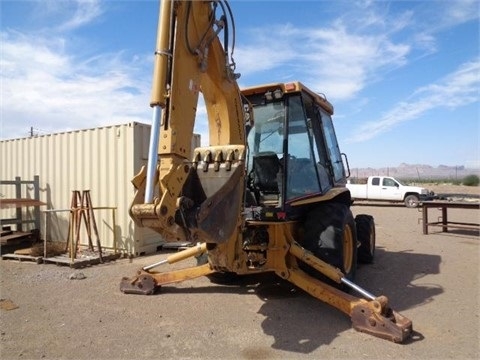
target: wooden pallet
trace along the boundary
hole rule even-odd
[[[79,256],[73,260],[66,254],[56,256],[52,257],[43,258],[43,263],[52,263],[58,265],[65,265],[69,266],[73,268],[80,268],[99,264],[102,262],[99,255],[95,255]],[[102,254],[103,262],[107,262],[116,260],[120,257],[120,253],[114,254],[115,253],[107,254]]]
[[[1,255],[1,259],[5,260],[32,261],[38,264],[47,263],[52,263],[58,265],[65,265],[69,266],[73,268],[80,268],[100,264],[102,261],[98,255],[94,255],[82,256],[73,260],[66,254],[50,257],[35,256],[22,254],[10,253]],[[114,261],[120,257],[119,253],[115,254],[111,253],[112,254],[102,254],[103,263],[104,262]]]
[[[0,257],[3,259],[11,259],[21,261],[32,261],[38,263],[36,264],[40,264],[43,262],[43,258],[40,256],[35,256],[20,254],[10,253],[8,254],[4,254]]]

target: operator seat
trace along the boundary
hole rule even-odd
[[[278,204],[280,192],[277,177],[278,173],[280,170],[280,160],[275,152],[261,152],[253,156],[253,186],[257,201],[261,204],[269,206],[277,206]]]

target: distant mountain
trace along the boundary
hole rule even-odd
[[[465,176],[474,174],[480,176],[480,169],[473,169],[465,168],[465,166],[454,166],[440,165],[436,167],[424,164],[411,164],[401,163],[396,167],[370,168],[358,168],[350,167],[351,177],[358,178],[363,178],[374,175],[392,176],[401,179],[419,179],[417,180],[441,179],[462,180]]]

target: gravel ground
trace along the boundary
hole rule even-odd
[[[351,328],[350,319],[340,312],[272,276],[249,278],[234,286],[222,286],[214,284],[204,277],[165,287],[158,294],[150,296],[126,295],[118,291],[121,277],[133,275],[138,268],[165,258],[169,254],[163,253],[132,259],[125,259],[76,270],[65,266],[8,260],[0,261],[0,328],[0,358],[5,359],[476,359],[480,358],[479,335],[479,232],[453,230],[448,233],[431,230],[429,235],[422,235],[421,212],[400,205],[382,204],[362,204],[352,206],[354,214],[366,213],[374,216],[377,230],[377,249],[375,263],[358,268],[356,283],[375,294],[389,296],[391,307],[412,320],[415,332],[414,337],[405,344],[396,344],[357,332]],[[478,211],[453,209],[448,216],[468,222],[479,222]],[[159,270],[193,265],[193,259],[180,264],[167,265]],[[462,193],[463,189],[455,188],[443,193]],[[18,307],[8,310],[9,305]]]

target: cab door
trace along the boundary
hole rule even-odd
[[[320,116],[321,120],[321,125],[329,160],[329,165],[333,174],[334,184],[346,184],[346,176],[341,154],[338,143],[332,120],[330,115],[317,105],[317,111]]]
[[[373,177],[370,182],[368,186],[368,198],[374,200],[402,200],[401,192],[399,189],[399,185],[394,179],[386,177]]]
[[[400,190],[400,186],[395,180],[391,178],[386,177],[382,179],[382,199],[389,200],[402,200],[403,198],[402,192]]]

